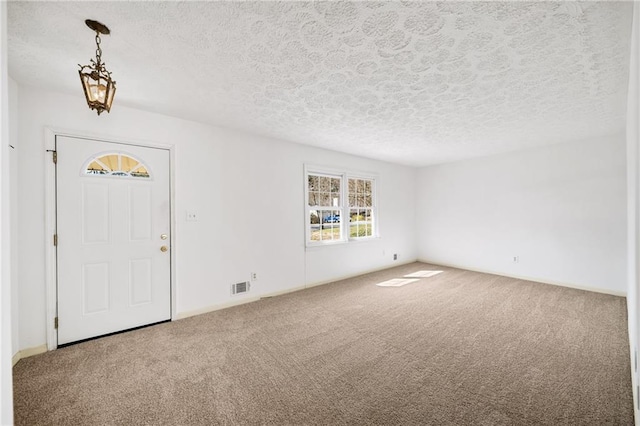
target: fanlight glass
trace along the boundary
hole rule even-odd
[[[143,163],[136,159],[125,154],[117,153],[103,155],[92,159],[89,163],[84,172],[86,175],[111,176],[129,177],[140,178],[151,178],[148,169]]]

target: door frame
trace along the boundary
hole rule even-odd
[[[55,318],[57,314],[57,249],[53,244],[53,236],[56,232],[57,205],[56,184],[56,168],[53,162],[53,152],[56,146],[56,136],[62,136],[93,140],[126,146],[130,145],[169,150],[170,184],[169,192],[170,210],[170,292],[171,303],[170,312],[172,321],[176,320],[176,260],[175,183],[175,160],[176,148],[174,144],[166,144],[149,141],[142,141],[129,138],[125,139],[51,127],[45,127],[44,133],[45,206],[45,276],[46,314],[46,330],[47,350],[57,350],[57,330],[55,326]]]

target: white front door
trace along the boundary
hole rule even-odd
[[[170,193],[169,150],[110,143],[86,139],[56,136],[57,258],[58,345],[171,319],[170,259]]]

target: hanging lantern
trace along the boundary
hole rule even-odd
[[[80,68],[79,73],[87,103],[90,109],[96,110],[99,116],[105,110],[110,113],[111,107],[116,89],[116,82],[112,80],[111,73],[106,68],[101,58],[102,52],[100,45],[100,34],[110,35],[110,31],[107,27],[99,22],[91,20],[85,20],[87,26],[96,32],[95,40],[97,48],[96,51],[96,59],[90,59],[90,65],[79,65]]]

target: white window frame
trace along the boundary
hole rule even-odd
[[[350,237],[350,221],[345,225],[349,241],[365,241],[378,238],[378,225],[377,202],[377,198],[376,194],[377,190],[377,183],[378,179],[377,176],[358,173],[346,173],[345,183],[345,212],[350,219],[351,216],[349,202],[348,180],[351,179],[370,180],[372,182],[371,191],[371,222],[371,236],[355,237]]]
[[[319,166],[304,165],[304,209],[305,243],[306,247],[316,247],[327,246],[378,239],[378,212],[377,195],[378,177],[376,174],[357,172],[352,172]],[[372,181],[372,204],[371,211],[372,223],[371,225],[372,235],[361,237],[350,237],[350,220],[344,220],[344,218],[350,218],[350,213],[348,183],[348,179],[363,179]],[[309,190],[308,179],[310,175],[341,178],[340,193],[340,205],[338,206],[309,206]],[[337,240],[329,240],[315,241],[311,240],[311,228],[309,222],[310,215],[312,210],[316,210],[319,207],[322,209],[335,210],[340,211],[341,220],[340,225],[342,238]]]

